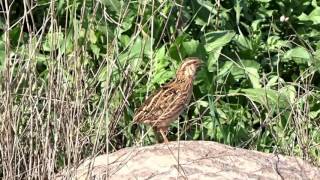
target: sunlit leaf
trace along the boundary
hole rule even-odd
[[[260,79],[258,71],[258,69],[250,67],[246,67],[245,70],[250,80],[253,87],[254,88],[261,88]]]
[[[203,39],[203,40],[205,43],[205,48],[207,52],[210,52],[216,50],[216,49],[224,46],[232,40],[235,34],[234,32],[230,31],[214,31],[216,32],[212,32],[206,33]]]
[[[314,24],[317,25],[315,24],[320,24],[320,7],[315,8],[309,15],[307,15],[304,13],[301,14],[298,18],[299,20],[304,21],[310,21]]]
[[[266,107],[270,107],[275,108],[279,107],[280,108],[285,108],[289,106],[287,98],[279,92],[271,89],[260,88],[256,88],[254,89],[242,89],[241,88],[240,93],[236,91],[233,90],[229,91],[229,95],[242,95],[250,99],[251,101],[256,102]]]
[[[284,56],[285,59],[291,59],[293,60],[298,64],[308,63],[308,60],[310,60],[310,55],[309,53],[305,48],[301,47],[297,47],[295,48],[290,50],[285,53]]]
[[[294,104],[296,100],[297,93],[295,87],[292,85],[287,85],[283,87],[278,91],[282,94],[282,95],[286,97],[289,103],[290,102],[292,104]]]
[[[44,51],[53,51],[60,47],[62,44],[64,40],[64,34],[61,32],[49,32],[45,38],[45,41],[42,46]]]
[[[208,62],[208,63],[207,67],[209,72],[213,72],[215,67],[220,55],[220,53],[222,49],[222,47],[218,47],[220,48],[217,48],[209,53]]]

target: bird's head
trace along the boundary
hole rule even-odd
[[[195,57],[188,57],[190,58],[186,58],[180,66],[180,67],[177,72],[177,79],[194,78],[197,70],[198,68],[202,63],[200,59]]]

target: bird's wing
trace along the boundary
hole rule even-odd
[[[182,92],[180,87],[177,87],[175,82],[171,82],[164,86],[159,90],[153,94],[149,97],[147,99],[143,105],[137,110],[133,120],[136,122],[154,123],[162,121],[170,121],[178,117],[185,107],[190,95],[189,91],[184,91]]]
[[[166,108],[165,106],[163,112],[159,118],[159,121],[163,120],[167,120],[169,121],[177,118],[185,108],[188,100],[189,98],[189,92],[186,92],[176,91],[176,95],[171,97],[172,98],[168,98],[166,104]]]
[[[133,120],[135,122],[143,122],[151,118],[151,116],[155,116],[157,114],[153,114],[152,111],[154,106],[151,106],[159,100],[160,94],[162,94],[162,89],[159,90],[149,96],[141,106],[136,110]]]

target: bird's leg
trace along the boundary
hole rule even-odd
[[[163,138],[165,144],[168,144],[169,142],[163,129],[164,128],[160,128],[159,130]],[[166,131],[167,131],[167,130],[166,129]]]
[[[156,143],[160,143],[159,139],[160,139],[158,132],[159,132],[157,128],[155,127],[153,127],[153,129],[155,136]]]

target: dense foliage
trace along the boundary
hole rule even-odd
[[[188,107],[185,113],[170,127],[169,140],[208,140],[259,151],[299,156],[316,165],[320,163],[320,3],[315,0],[214,0],[174,1],[76,0],[64,0],[52,1],[42,0],[26,2],[5,0],[0,3],[1,12],[0,21],[1,118],[0,157],[0,177],[45,177],[50,179],[52,174],[63,168],[75,165],[83,158],[100,153],[112,152],[118,149],[139,144],[155,144],[155,136],[148,126],[132,124],[132,117],[135,110],[151,92],[174,77],[175,71],[183,58],[191,56],[200,57],[204,63],[196,78],[192,103]]]

